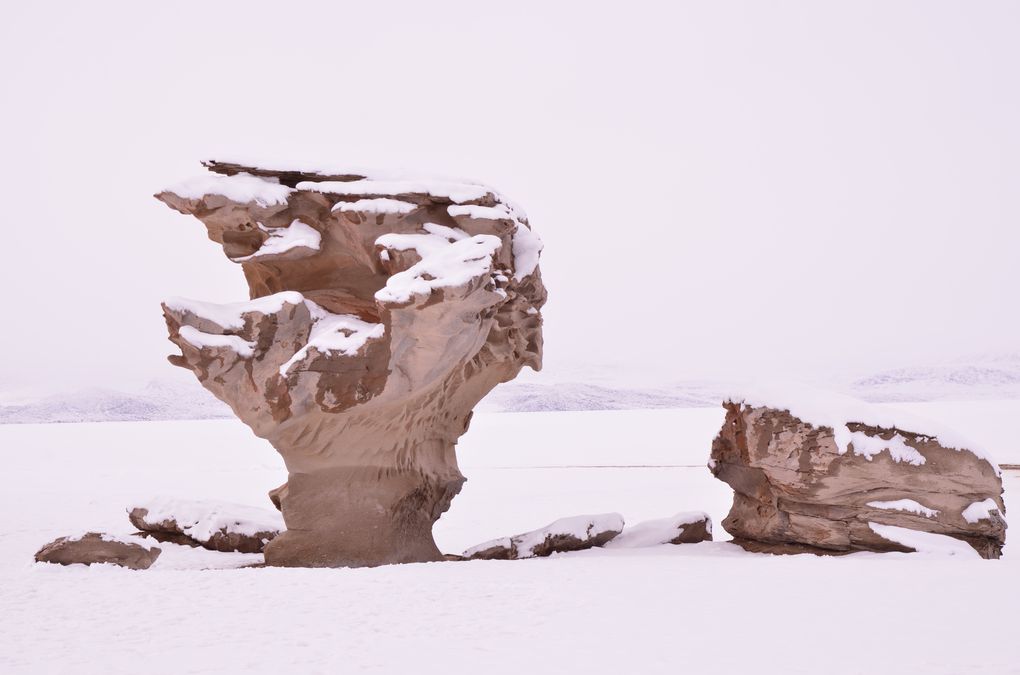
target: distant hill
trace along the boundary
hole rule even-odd
[[[884,371],[860,378],[852,382],[849,388],[854,395],[874,401],[922,401],[956,399],[1020,398],[1020,352],[979,358],[971,361],[930,366],[908,367]]]
[[[95,388],[41,397],[32,400],[0,405],[0,423],[61,423],[112,421],[133,421],[228,418],[234,416],[229,408],[196,383],[192,385],[181,385],[155,381],[135,393]]]
[[[231,410],[194,381],[154,381],[139,390],[130,392],[94,388],[0,404],[0,424],[198,419],[233,418]],[[718,405],[724,392],[735,388],[712,382],[682,382],[653,387],[600,384],[551,380],[546,382],[516,381],[500,385],[479,404],[478,410],[495,412],[577,411],[708,407]],[[853,379],[840,388],[846,393],[875,402],[995,399],[1020,399],[1020,353],[984,357],[966,362],[892,369]]]

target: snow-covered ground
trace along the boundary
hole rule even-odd
[[[532,560],[452,562],[340,570],[233,569],[261,559],[258,555],[224,554],[163,544],[164,555],[146,572],[32,564],[34,550],[56,536],[91,529],[130,533],[124,507],[155,495],[224,500],[268,508],[266,492],[286,479],[278,454],[234,420],[0,426],[0,454],[5,480],[0,496],[0,673],[73,672],[346,672],[821,673],[1020,673],[1020,654],[1012,636],[1020,614],[1020,556],[989,561],[897,554],[860,554],[843,558],[777,557],[745,553],[722,541],[693,545],[595,550]],[[629,524],[690,510],[710,513],[719,540],[732,492],[703,467],[723,412],[719,408],[620,411],[477,414],[458,449],[467,484],[434,530],[441,549],[454,553],[489,539],[534,529],[566,515],[620,512]],[[1014,437],[1019,401],[977,401],[964,403],[895,404],[954,427],[986,446],[1002,464],[1020,464],[1020,445]],[[1006,470],[1007,508],[1020,485],[1020,473]]]

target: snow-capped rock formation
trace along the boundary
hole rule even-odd
[[[261,553],[267,543],[280,534],[286,528],[279,512],[242,505],[211,501],[192,501],[162,498],[157,498],[128,508],[128,518],[135,527],[158,541],[194,546],[224,552]]]
[[[840,553],[862,550],[881,551],[975,551],[984,558],[999,558],[1006,536],[1000,469],[976,445],[931,422],[910,417],[849,398],[812,391],[787,391],[732,397],[724,405],[727,414],[722,428],[714,441],[709,466],[715,476],[729,484],[735,491],[733,505],[723,525],[738,544],[754,551]]]
[[[90,532],[79,536],[61,537],[43,546],[35,555],[36,562],[54,563],[63,565],[80,564],[86,565],[107,563],[138,570],[148,569],[161,553],[161,549],[154,546],[146,546],[138,543],[145,540],[131,540],[126,538],[99,532]]]
[[[544,527],[525,533],[493,540],[474,546],[463,553],[464,559],[509,560],[548,556],[554,553],[576,551],[604,545],[620,534],[624,527],[624,518],[616,512],[607,514],[575,516],[559,519]]]
[[[250,290],[251,301],[221,306],[176,298],[163,304],[171,340],[182,350],[170,362],[191,369],[207,389],[231,406],[236,415],[282,454],[289,470],[287,489],[278,491],[288,530],[265,547],[267,564],[299,566],[354,566],[441,559],[430,529],[463,485],[453,446],[467,427],[473,406],[498,383],[513,379],[522,367],[541,368],[541,308],[547,298],[537,263],[541,245],[522,212],[494,190],[478,183],[341,170],[308,171],[206,162],[213,173],[157,194],[157,198],[180,212],[198,217],[229,259],[241,265]]]

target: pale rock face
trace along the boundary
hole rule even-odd
[[[145,546],[140,543],[130,541],[124,538],[97,532],[91,532],[78,536],[58,538],[42,547],[35,555],[35,561],[65,565],[78,564],[112,564],[137,570],[148,569],[161,553],[161,549],[154,546]]]
[[[223,306],[184,300],[168,300],[163,307],[171,339],[183,352],[170,362],[191,369],[207,389],[231,406],[236,415],[282,454],[289,472],[288,484],[274,491],[288,528],[265,547],[267,564],[294,566],[354,566],[441,559],[430,529],[463,485],[453,446],[467,428],[474,405],[497,384],[514,378],[523,366],[541,368],[541,308],[547,298],[537,263],[541,244],[522,213],[489,187],[469,182],[374,178],[362,172],[316,172],[207,162],[214,175],[159,193],[156,197],[180,212],[198,217],[229,259],[241,265],[253,301]]]
[[[735,490],[733,506],[723,525],[737,543],[750,550],[777,553],[845,553],[855,551],[915,551],[908,541],[967,543],[983,558],[999,558],[1006,537],[1001,477],[994,463],[964,448],[947,447],[923,431],[871,426],[850,420],[840,432],[850,443],[842,452],[832,427],[810,425],[787,410],[727,402],[725,423],[713,443],[709,466],[715,476],[729,484]],[[911,531],[930,534],[904,538]],[[974,518],[979,509],[983,518]]]

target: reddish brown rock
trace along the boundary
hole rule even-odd
[[[712,521],[705,512],[681,512],[671,517],[640,522],[627,528],[607,546],[611,548],[639,548],[669,544],[678,545],[712,540]]]
[[[611,513],[589,516],[578,516],[560,519],[540,529],[510,537],[505,537],[480,544],[465,551],[462,557],[466,559],[509,560],[536,557],[546,557],[555,553],[569,552],[602,546],[610,542],[623,530],[624,520],[620,514]]]
[[[200,381],[285,458],[290,480],[272,495],[280,502],[288,530],[265,547],[267,564],[297,566],[354,566],[441,559],[430,530],[464,483],[453,451],[457,439],[466,430],[474,405],[497,384],[514,378],[523,366],[541,367],[541,309],[546,295],[537,264],[541,246],[522,212],[489,187],[469,182],[425,180],[403,176],[368,176],[354,171],[305,171],[209,162],[213,174],[156,195],[172,208],[199,218],[230,260],[241,264],[253,300],[225,307],[178,299],[163,303],[170,338],[182,351],[170,361],[193,371]]]
[[[129,520],[138,529],[158,541],[185,545],[223,552],[262,553],[267,543],[280,534],[286,528],[279,513],[242,505],[211,501],[193,501],[170,499],[155,499],[128,509]]]
[[[86,565],[107,563],[138,570],[148,569],[161,554],[161,549],[153,546],[146,546],[104,533],[90,532],[78,537],[61,537],[43,546],[35,555],[36,562],[54,563],[63,565],[80,564]]]
[[[889,420],[890,412],[853,404],[849,414],[836,413],[819,421],[814,411],[806,415],[783,405],[769,406],[760,398],[743,402],[727,401],[725,422],[712,447],[710,467],[714,475],[734,488],[734,503],[722,525],[742,547],[758,552],[839,554],[857,551],[907,551],[935,549],[971,551],[959,543],[964,541],[983,558],[998,558],[1005,541],[1005,525],[1001,475],[993,462],[957,440],[918,423]]]

